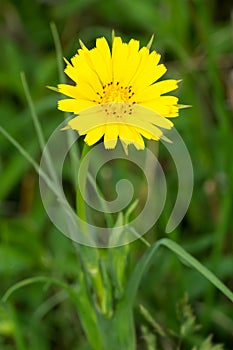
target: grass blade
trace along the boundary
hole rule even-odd
[[[39,143],[42,151],[44,151],[43,150],[45,146],[45,141],[41,126],[36,112],[34,104],[31,97],[29,89],[24,72],[21,72],[20,74],[21,80],[26,97],[28,105],[30,110],[33,123],[35,127]]]
[[[233,302],[233,294],[227,286],[222,282],[209,270],[204,266],[195,258],[183,249],[183,248],[173,241],[169,239],[161,239],[152,245],[146,252],[142,257],[136,266],[132,274],[125,292],[124,300],[121,307],[128,307],[133,306],[133,302],[138,288],[143,275],[149,267],[153,261],[154,256],[157,250],[161,246],[166,247],[174,253],[186,263],[197,271],[214,285],[218,289],[230,300]]]

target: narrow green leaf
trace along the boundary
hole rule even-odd
[[[28,105],[30,110],[33,123],[35,127],[39,143],[42,151],[44,151],[43,150],[45,146],[45,141],[41,126],[36,112],[34,104],[32,100],[27,82],[24,71],[20,73],[21,80],[26,97]]]
[[[39,166],[25,149],[9,134],[4,128],[0,126],[0,131],[8,140],[12,144],[16,147],[16,148],[24,157],[34,168],[39,175],[40,169],[40,167]]]
[[[14,146],[25,159],[32,165],[35,170],[43,179],[46,183],[58,197],[63,203],[63,199],[60,195],[60,193],[57,189],[56,183],[52,181],[51,180],[47,175],[47,174],[43,172],[38,163],[34,161],[34,160],[26,150],[9,134],[4,128],[0,126],[0,131],[10,142],[10,143],[14,145]]]
[[[213,273],[204,266],[195,258],[183,249],[183,248],[173,241],[169,239],[161,239],[153,244],[146,252],[142,257],[136,266],[132,274],[125,292],[122,303],[122,307],[132,307],[135,296],[139,285],[143,275],[149,267],[153,261],[154,256],[157,250],[160,246],[164,246],[173,252],[186,263],[191,267],[198,271],[201,274],[208,280],[217,288],[229,299],[233,302],[233,294],[228,287],[223,284]]]
[[[23,87],[25,93],[33,123],[36,131],[36,133],[39,143],[42,152],[43,152],[46,145],[45,139],[44,136],[38,116],[36,112],[35,106],[30,93],[26,78],[24,72],[20,72],[22,73],[20,74]],[[56,172],[53,163],[52,159],[48,150],[47,150],[44,156],[46,160],[47,166],[49,170],[51,176],[55,181],[56,179]]]
[[[21,281],[15,284],[7,290],[1,299],[1,301],[5,303],[11,296],[15,292],[19,289],[28,285],[36,283],[47,283],[48,285],[53,284],[57,285],[66,290],[66,291],[75,303],[78,309],[82,324],[88,338],[94,350],[101,350],[101,342],[99,337],[99,333],[96,314],[92,304],[89,299],[88,293],[86,289],[86,286],[83,273],[80,270],[79,277],[79,283],[78,290],[75,290],[75,288],[57,279],[44,276],[33,277]]]
[[[195,258],[183,249],[183,248],[173,241],[168,239],[163,239],[160,241],[161,245],[165,246],[172,251],[179,257],[183,259],[191,267],[198,271],[201,274],[208,280],[218,289],[230,300],[233,302],[233,292],[222,282],[209,270],[204,266]]]
[[[125,222],[128,223],[129,221],[130,215],[133,213],[139,202],[139,199],[135,199],[131,205],[129,207],[126,212],[124,218],[125,216]]]
[[[36,283],[46,283],[59,285],[61,287],[65,289],[70,292],[73,296],[74,291],[71,287],[63,282],[56,279],[44,276],[37,276],[39,277],[34,277],[25,279],[15,284],[6,291],[1,299],[2,302],[7,302],[7,301],[11,296],[11,295],[19,289],[28,285]]]
[[[56,25],[54,22],[51,22],[50,25],[51,30],[55,46],[55,48],[56,52],[58,69],[59,77],[60,82],[64,84],[65,80],[63,72],[63,58],[61,45]]]
[[[166,247],[176,254],[180,258],[191,267],[198,271],[226,296],[233,302],[233,294],[214,274],[205,267],[196,259],[188,253],[181,247],[176,243],[169,239],[161,239],[153,244],[145,253],[137,264],[132,274],[128,284],[126,288],[125,293],[119,305],[117,313],[117,320],[123,322],[123,318],[121,321],[121,317],[127,310],[128,317],[132,317],[132,313],[133,305],[137,291],[143,275],[150,266],[152,264],[154,256],[157,250],[161,246]],[[131,333],[132,341],[135,341],[135,334],[131,328]]]

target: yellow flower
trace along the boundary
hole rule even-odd
[[[113,36],[112,51],[104,37],[97,38],[95,48],[88,50],[81,41],[81,47],[71,60],[71,64],[66,60],[65,74],[74,81],[75,85],[59,84],[57,91],[72,98],[63,99],[58,102],[58,107],[61,111],[72,112],[79,115],[69,121],[68,128],[77,130],[80,135],[86,135],[84,141],[89,145],[93,145],[104,136],[104,146],[109,149],[115,148],[118,138],[122,143],[126,151],[129,144],[134,144],[137,149],[144,149],[144,138],[158,140],[163,137],[163,129],[169,129],[174,125],[168,118],[178,117],[178,98],[173,96],[164,96],[165,93],[175,90],[178,86],[178,80],[170,80],[156,81],[164,75],[166,71],[164,64],[159,64],[161,56],[155,51],[150,52],[149,47],[139,48],[139,41],[132,39],[128,43],[124,43],[120,37]]]

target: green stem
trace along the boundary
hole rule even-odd
[[[83,327],[88,338],[94,349],[101,349],[98,344],[97,336],[92,337],[88,329],[89,326],[85,327],[85,325],[89,325],[89,319],[87,315],[92,310],[95,314],[96,310],[95,307],[98,299],[98,305],[103,314],[109,314],[109,308],[111,298],[109,291],[106,290],[101,271],[101,264],[98,249],[89,247],[82,245],[75,244],[78,255],[82,262],[82,268],[80,265],[79,286],[83,292],[82,297],[82,301],[77,305],[80,318],[83,324]],[[76,210],[77,214],[82,221],[81,228],[84,234],[88,234],[86,222],[87,221],[85,199],[82,195],[77,180],[77,172],[78,164],[80,164],[88,152],[90,148],[84,143],[80,161],[77,155],[77,149],[71,148],[70,152],[71,166],[74,176],[74,184],[77,189],[76,194]],[[63,58],[61,44],[56,26],[53,21],[50,25],[56,51],[59,79],[61,82],[65,82],[65,78],[63,70]],[[85,190],[88,173],[88,165],[87,163],[86,174],[82,174],[82,188]],[[72,134],[67,133],[67,138],[68,144],[73,144]],[[93,324],[90,328],[98,327],[98,325]]]
[[[81,193],[79,184],[78,183],[76,194],[76,207],[77,215],[84,221],[86,221],[86,211],[85,198],[83,198],[82,193]],[[90,148],[85,142],[84,144],[80,160],[80,164],[81,164],[84,158],[88,152],[89,152]],[[88,173],[84,174],[82,174],[82,184],[83,188],[86,188],[86,182]],[[88,164],[86,170],[88,171]]]
[[[113,317],[110,319],[102,318],[104,317],[99,318],[101,336],[102,344],[102,350],[120,350],[118,349],[127,350],[136,350],[136,342],[134,322],[133,313],[133,307],[121,307],[120,303],[119,305],[115,312]]]
[[[107,266],[105,262],[101,257],[101,252],[97,248],[81,245],[83,246],[78,246],[78,252],[82,261],[83,267],[86,274],[87,282],[88,284],[88,279],[92,287],[93,300],[93,304],[97,306],[98,309],[100,309],[102,314],[108,317],[112,314],[112,297],[111,292],[110,283],[108,279]],[[80,188],[80,186],[85,194],[86,188],[86,184],[88,176],[88,172],[89,158],[85,165],[85,169],[82,169],[82,175],[79,183],[77,187],[76,196],[76,209],[78,217],[82,220],[80,229],[82,230],[82,234],[87,235],[89,234],[87,224],[86,225],[87,220],[85,199],[82,194]],[[84,144],[80,160],[80,165],[91,148],[85,144]]]

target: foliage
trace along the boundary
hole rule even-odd
[[[155,38],[152,48],[158,49],[169,67],[169,78],[184,79],[179,93],[180,100],[192,105],[191,109],[182,111],[182,115],[175,123],[188,148],[193,162],[195,179],[193,198],[187,214],[181,225],[169,237],[178,243],[218,276],[229,288],[233,290],[232,268],[233,264],[232,245],[233,224],[231,219],[233,194],[232,141],[232,82],[230,78],[232,63],[232,24],[230,20],[231,1],[171,0],[124,0],[116,1],[92,0],[84,1],[42,0],[32,1],[2,0],[1,5],[0,35],[2,47],[0,81],[1,104],[0,123],[27,151],[35,161],[40,161],[41,151],[20,79],[20,72],[24,70],[46,141],[50,134],[62,121],[62,115],[55,109],[57,97],[45,88],[46,85],[57,85],[61,80],[58,75],[53,37],[50,28],[50,21],[56,22],[65,58],[73,56],[80,37],[90,48],[97,36],[111,37],[112,28],[126,39],[134,37],[146,44],[154,32]],[[74,287],[78,279],[76,251],[69,240],[65,237],[50,223],[41,203],[37,174],[28,161],[0,133],[0,200],[0,261],[1,297],[11,287],[24,279],[45,277],[42,283],[32,283],[16,290],[0,307],[0,348],[4,350],[47,349],[89,350],[72,300],[68,298],[69,292],[63,285]],[[143,278],[138,291],[135,306],[137,338],[139,349],[180,349],[209,350],[232,349],[233,319],[232,305],[214,286],[195,271],[185,266],[169,251],[161,249],[155,254],[153,264]],[[165,209],[157,224],[145,237],[151,244],[164,236],[164,231],[177,191],[175,167],[164,148],[159,145],[159,158],[166,174],[168,193]],[[143,200],[146,192],[141,180],[141,174],[131,171],[130,167],[123,164],[121,169],[108,167],[105,174],[110,174],[116,179],[129,176],[139,193],[139,200]],[[127,262],[130,272],[147,248],[141,240],[131,244],[132,255]],[[69,165],[64,165],[64,182],[68,196],[74,198]],[[104,174],[100,181],[107,194],[113,190],[106,185]],[[54,284],[46,278],[63,281],[64,285]],[[142,316],[138,309],[137,304],[146,305]],[[185,293],[189,294],[189,301],[179,302]],[[178,320],[175,307],[178,302],[180,312]],[[117,292],[121,293],[122,284]]]

